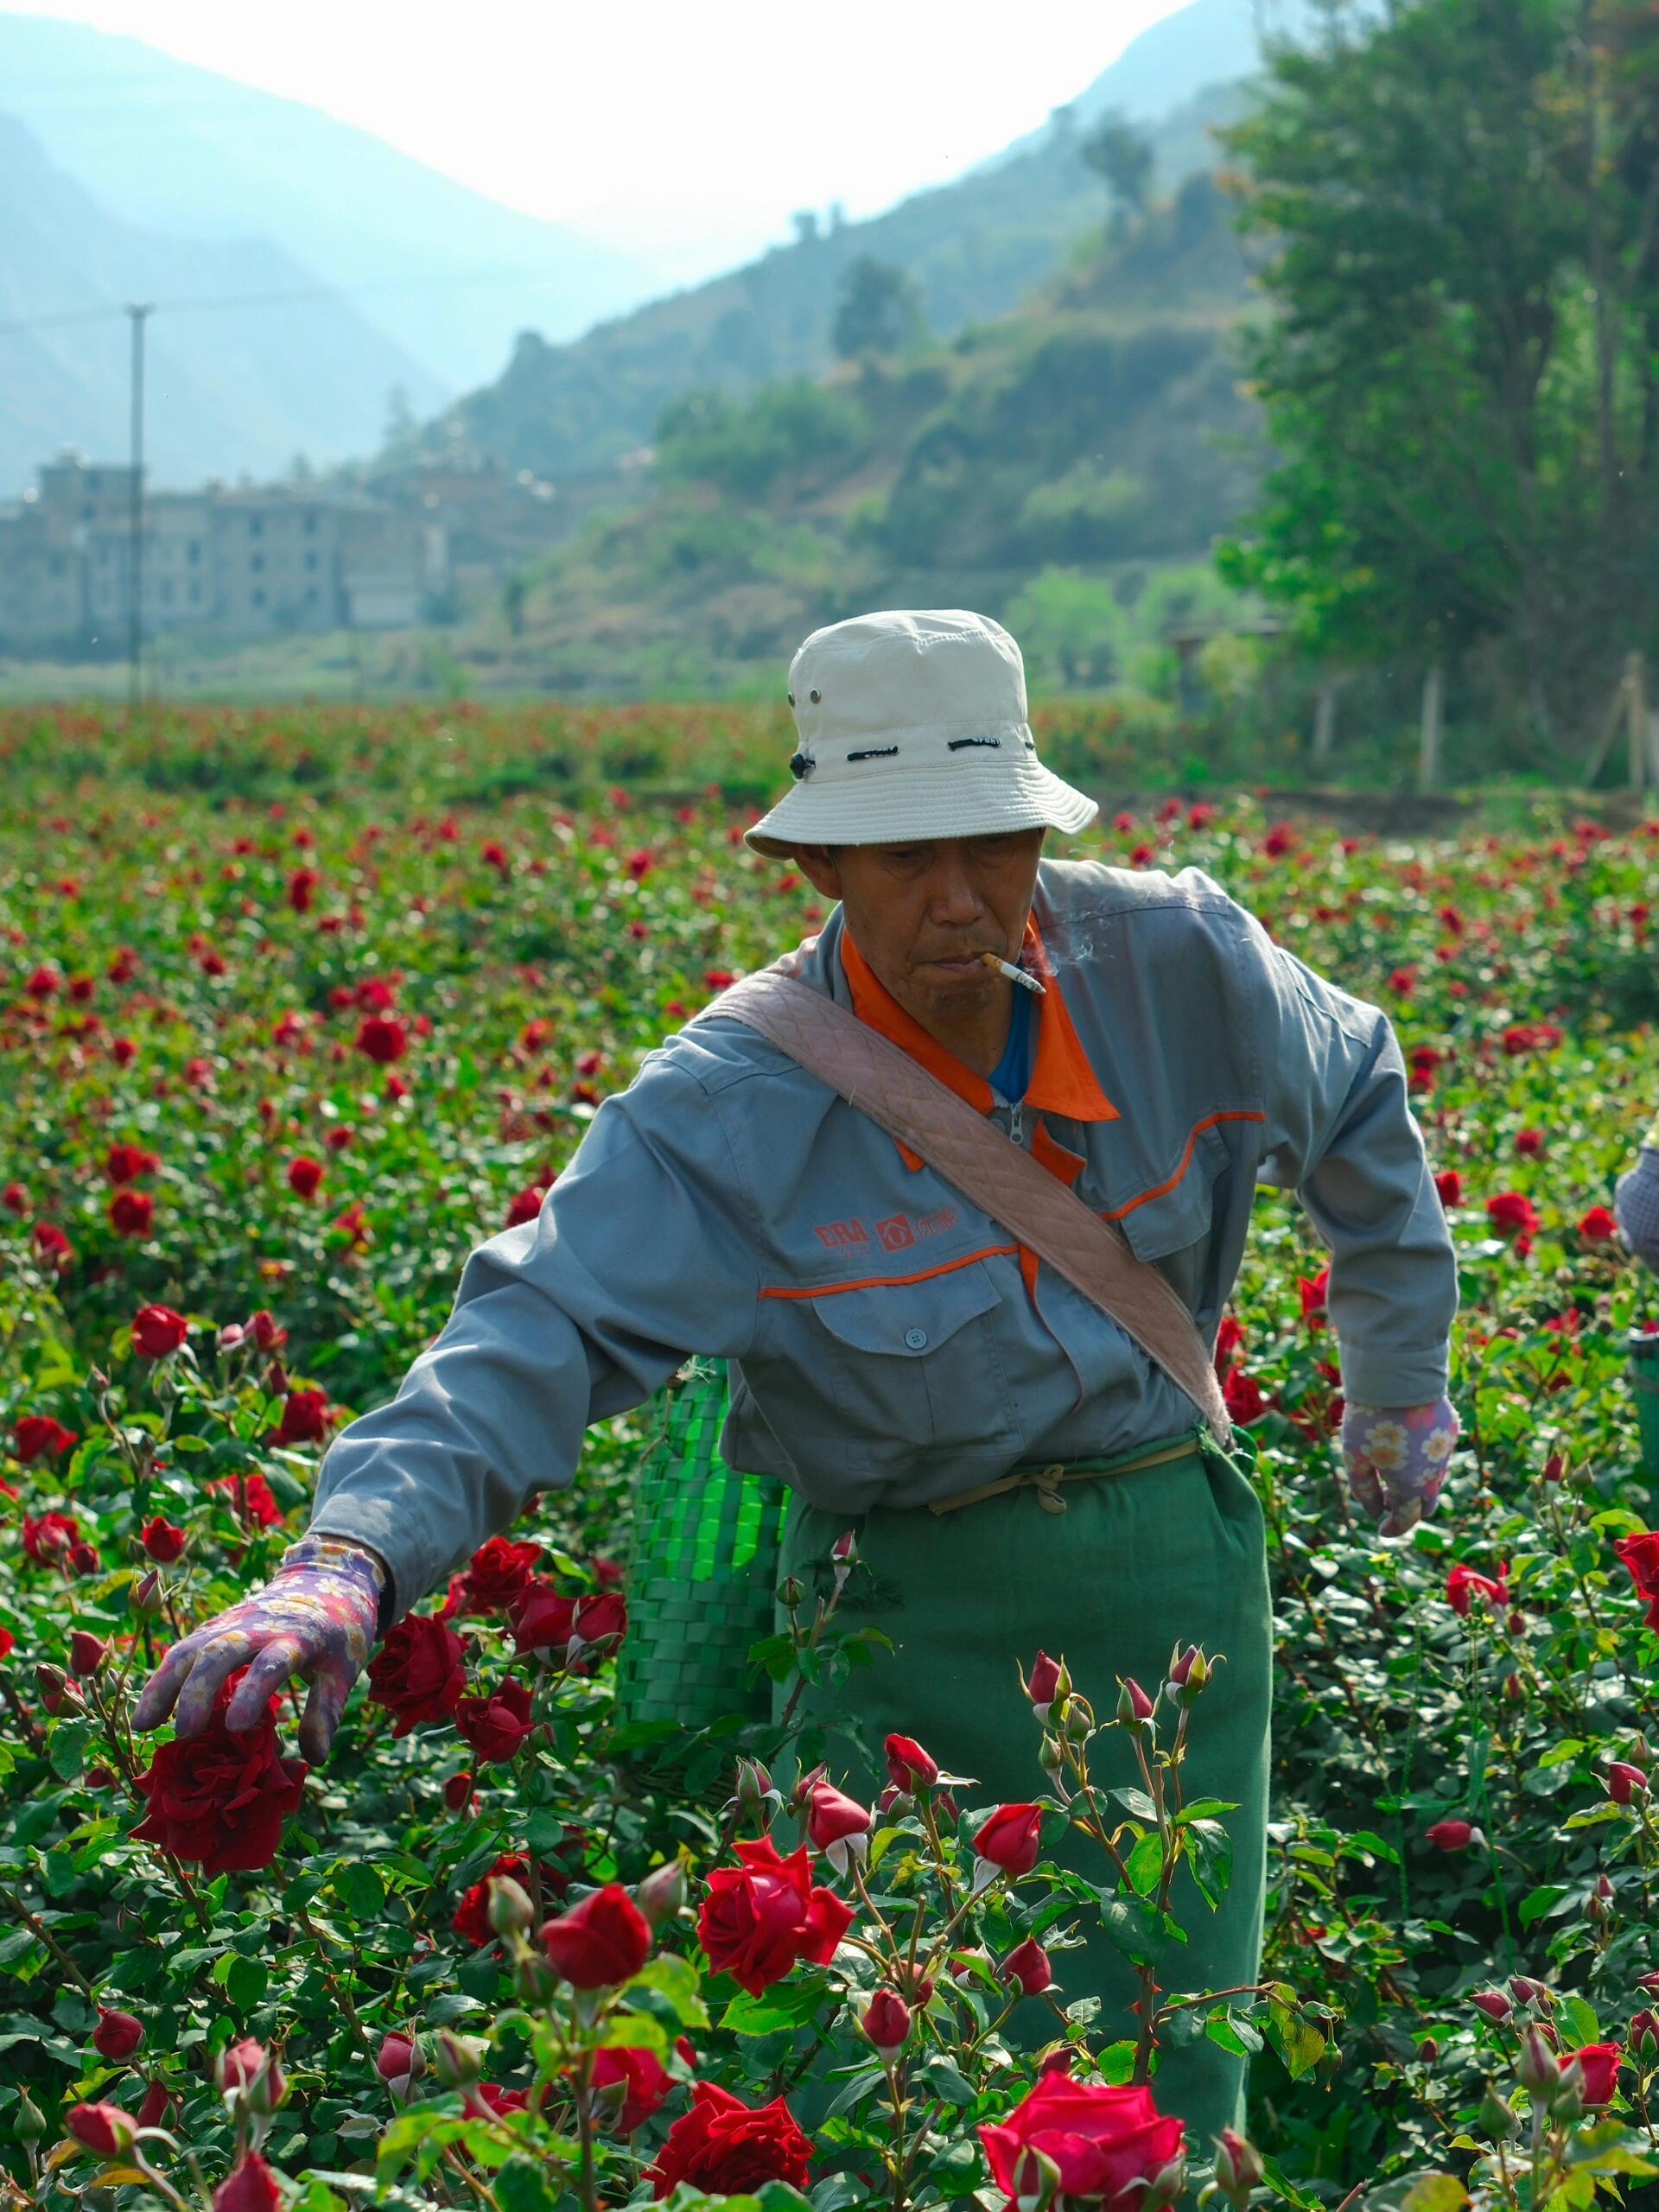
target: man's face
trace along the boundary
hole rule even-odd
[[[1023,940],[1045,836],[1041,827],[1016,832],[905,844],[799,848],[801,869],[822,894],[841,901],[854,942],[883,984],[905,1009],[929,1027],[970,1022],[1006,996],[1009,985],[977,957],[987,950],[1013,962]]]

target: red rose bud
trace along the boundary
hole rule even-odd
[[[1117,1721],[1135,1732],[1141,1731],[1154,1718],[1154,1704],[1141,1687],[1132,1678],[1122,1679],[1116,1713]]]
[[[677,1860],[653,1870],[635,1886],[634,1900],[653,1934],[683,1910],[688,1898],[684,1866]]]
[[[1211,1676],[1211,1668],[1202,1651],[1195,1645],[1189,1645],[1185,1651],[1173,1657],[1164,1688],[1164,1695],[1178,1709],[1191,1703],[1205,1688]]]
[[[1479,1991],[1472,1993],[1471,2002],[1495,2024],[1503,2024],[1511,2018],[1513,2008],[1508,1998],[1497,1991]]]
[[[485,2047],[479,2039],[459,2037],[446,2028],[437,2035],[435,2069],[440,2084],[447,2089],[466,2088],[481,2077]]]
[[[798,1611],[804,1602],[806,1595],[804,1585],[798,1577],[790,1576],[780,1585],[778,1595],[785,1610],[792,1614]]]
[[[1644,2009],[1632,2016],[1629,2030],[1630,2048],[1633,2056],[1640,2059],[1651,2059],[1659,2056],[1659,2017],[1650,2009]]]
[[[1224,2195],[1242,2200],[1265,2179],[1265,2169],[1260,2154],[1248,2140],[1227,2126],[1217,2139],[1214,2171],[1217,2187]]]
[[[739,1758],[736,1768],[734,1794],[724,1809],[729,1814],[734,1808],[745,1819],[763,1826],[771,1810],[780,1806],[782,1802],[768,1772],[759,1762],[750,1758]]]
[[[850,1857],[862,1864],[868,1851],[868,1835],[874,1821],[871,1813],[829,1783],[822,1781],[813,1785],[808,1798],[808,1834],[814,1847],[824,1853],[837,1872],[845,1872]]]
[[[212,2212],[282,2212],[283,2200],[275,2175],[257,2152],[248,2152],[213,2194]]]
[[[188,1333],[188,1322],[174,1310],[164,1306],[154,1305],[139,1309],[131,1325],[133,1348],[141,1357],[157,1360],[176,1351],[184,1343]]]
[[[1659,1971],[1656,1971],[1637,1978],[1636,1986],[1647,1991],[1659,1997]]]
[[[83,1541],[74,1545],[68,1553],[67,1565],[73,1574],[82,1576],[95,1574],[101,1570],[101,1559],[96,1547],[89,1542]]]
[[[1446,1853],[1457,1853],[1468,1849],[1480,1836],[1480,1831],[1466,1821],[1454,1819],[1437,1822],[1427,1831],[1427,1840],[1435,1849]]]
[[[277,2109],[286,2100],[289,2085],[277,2058],[252,2037],[243,2037],[227,2047],[219,2058],[216,2068],[216,2084],[227,2103],[245,2096],[251,2111],[265,2117]]]
[[[446,1806],[452,1811],[459,1810],[465,1805],[473,1791],[474,1777],[472,1770],[463,1770],[445,1782],[443,1792]]]
[[[1649,1793],[1650,1786],[1648,1777],[1640,1768],[1626,1762],[1616,1761],[1610,1765],[1606,1778],[1607,1795],[1614,1803],[1628,1806],[1633,1796],[1644,1796]]]
[[[1509,1986],[1510,1993],[1517,2003],[1538,2008],[1547,2012],[1554,2010],[1557,2000],[1554,1993],[1545,1986],[1523,1977],[1511,1977]]]
[[[99,2024],[92,2038],[95,2049],[105,2058],[117,2063],[127,2060],[144,2041],[144,2031],[142,2023],[131,2014],[119,2011],[107,2011],[100,2006]]]
[[[1421,2063],[1432,2065],[1439,2057],[1439,2044],[1433,2037],[1425,2037],[1418,2043],[1416,2055]]]
[[[940,1770],[938,1763],[913,1739],[899,1735],[888,1735],[884,1746],[889,1779],[895,1789],[912,1795],[937,1783]]]
[[[888,1986],[878,1989],[862,2015],[861,2024],[866,2036],[883,2057],[888,2057],[903,2047],[909,2036],[912,2022],[911,2011],[899,1993]]]
[[[175,2100],[162,2080],[156,2079],[149,2084],[137,2115],[139,2128],[149,2128],[164,2126]]]
[[[1034,1937],[1027,1937],[1005,1960],[1001,1969],[1004,1979],[1016,1983],[1023,1994],[1028,1997],[1038,1995],[1051,1986],[1053,1980],[1049,1956]]]
[[[1549,1455],[1546,1462],[1543,1472],[1545,1480],[1554,1484],[1563,1481],[1567,1470],[1567,1463],[1563,1454],[1555,1452]]]
[[[1519,2081],[1535,2096],[1555,2094],[1560,2088],[1560,2070],[1555,2055],[1536,2023],[1528,2025],[1516,2066]]]
[[[128,1602],[130,1610],[139,1617],[149,1618],[158,1618],[164,1610],[166,1586],[158,1571],[153,1568],[129,1587]]]
[[[1043,1808],[1034,1804],[1022,1803],[1001,1806],[985,1820],[972,1840],[981,1869],[988,1868],[976,1881],[976,1887],[982,1886],[997,1870],[1016,1877],[1030,1872],[1037,1861]]]
[[[70,1666],[74,1674],[84,1678],[95,1675],[105,1663],[109,1651],[108,1644],[102,1639],[86,1631],[76,1631],[72,1635],[70,1648]]]
[[[835,1591],[839,1593],[857,1559],[856,1531],[849,1530],[843,1533],[836,1541],[831,1549],[831,1557]]]
[[[108,2102],[74,2105],[64,2118],[69,2133],[78,2143],[107,2159],[130,2154],[136,2141],[136,2122],[124,2110]]]
[[[532,1900],[522,1886],[510,1876],[498,1875],[490,1878],[487,1893],[487,1910],[490,1926],[498,1936],[508,1937],[515,1934],[528,1934],[534,1923],[535,1914]]]
[[[393,2088],[401,2084],[406,2091],[409,2082],[425,2072],[425,2061],[416,2041],[405,2034],[393,2031],[385,2035],[375,2061],[377,2074]]]
[[[1070,1685],[1063,1662],[1055,1661],[1039,1649],[1033,1662],[1026,1690],[1039,1720],[1046,1722],[1052,1707],[1058,1699],[1063,1700]]]
[[[652,1946],[652,1931],[643,1915],[620,1884],[607,1884],[566,1913],[545,1923],[537,1934],[542,1950],[555,1971],[578,1989],[613,1986],[628,1980],[643,1967]]]
[[[1062,1724],[1065,1735],[1069,1741],[1079,1744],[1086,1742],[1096,1731],[1096,1717],[1091,1704],[1083,1695],[1072,1695],[1067,1699]]]
[[[1505,1698],[1511,1702],[1522,1702],[1526,1694],[1522,1677],[1517,1673],[1511,1673],[1504,1678],[1503,1688]]]

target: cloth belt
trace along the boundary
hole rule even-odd
[[[945,1499],[930,1502],[927,1510],[938,1516],[1025,1486],[1036,1489],[1041,1508],[1051,1514],[1063,1514],[1067,1509],[1058,1488],[1066,1482],[1098,1479],[1134,1471],[1198,1453],[1202,1448],[1196,1436],[1188,1436],[1133,1457],[1099,1462],[1055,1463],[1040,1467],[1018,1468],[1007,1476]]]

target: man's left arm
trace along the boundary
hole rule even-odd
[[[1449,1332],[1459,1305],[1455,1250],[1408,1097],[1404,1058],[1386,1014],[1323,978],[1278,944],[1242,907],[1243,967],[1262,1091],[1269,1113],[1268,1155],[1262,1179],[1297,1191],[1331,1256],[1326,1307],[1340,1344],[1344,1406],[1342,1446],[1353,1492],[1388,1535],[1402,1534],[1434,1508],[1460,1425],[1447,1397]]]

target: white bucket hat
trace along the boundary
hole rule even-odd
[[[1076,833],[1095,820],[1099,805],[1041,766],[1030,728],[1022,658],[1014,639],[995,621],[966,610],[882,610],[819,628],[801,645],[790,664],[788,690],[799,742],[790,764],[795,785],[745,836],[753,850],[785,858],[800,844],[876,844],[984,835],[1042,825]]]

